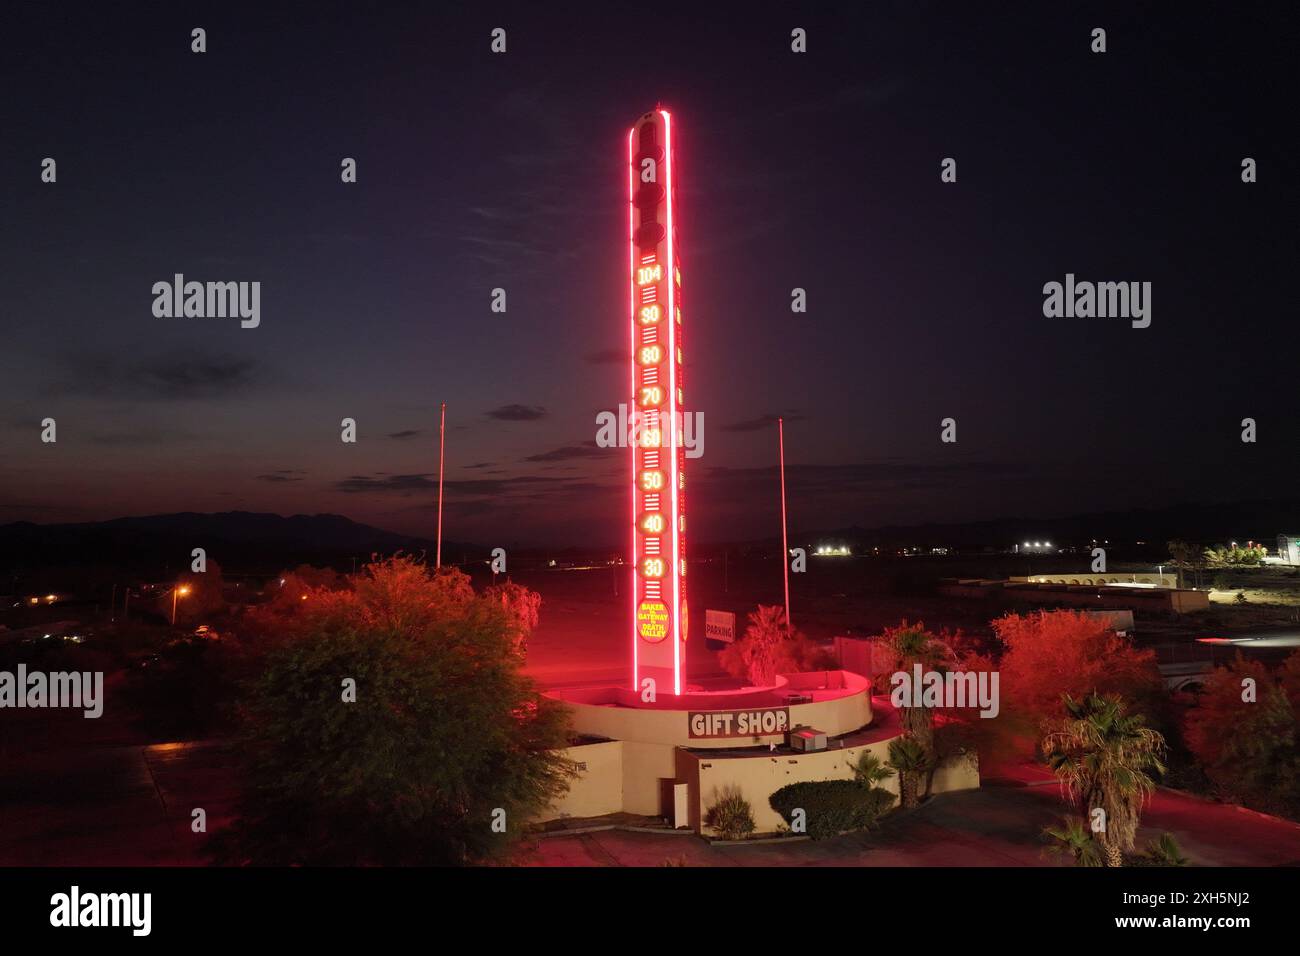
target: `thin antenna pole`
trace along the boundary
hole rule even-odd
[[[792,626],[790,616],[789,581],[789,555],[787,531],[786,496],[784,461],[783,417],[778,417],[778,424],[782,522],[782,556],[784,587],[787,633],[788,638]]]
[[[445,449],[445,416],[446,402],[441,402],[440,431],[439,478],[438,495],[437,533],[436,544],[436,568],[440,568],[441,564],[442,509],[443,505],[443,477]]]

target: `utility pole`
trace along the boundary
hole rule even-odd
[[[440,427],[439,481],[438,492],[437,530],[436,549],[436,568],[440,568],[441,562],[442,509],[443,503],[443,478],[445,443],[445,416],[446,402],[441,402]]]
[[[782,529],[782,556],[787,634],[789,638],[792,626],[790,615],[789,584],[789,555],[787,531],[786,496],[784,462],[783,423],[783,417],[778,417],[779,448],[779,460],[781,491]]]

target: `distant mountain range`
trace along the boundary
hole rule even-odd
[[[434,542],[371,527],[334,514],[283,516],[269,513],[227,512],[214,514],[186,512],[171,514],[122,518],[99,522],[43,525],[21,522],[0,526],[0,570],[107,564],[147,573],[156,568],[175,570],[188,566],[192,549],[199,546],[223,567],[270,573],[300,564],[348,566],[352,558],[363,560],[373,553],[434,551]],[[470,546],[444,541],[444,554],[458,555]]]
[[[1182,539],[1206,545],[1247,540],[1261,541],[1272,550],[1279,534],[1300,535],[1300,498],[1277,498],[1223,503],[1180,503],[1161,508],[1091,513],[1058,518],[1003,518],[974,522],[890,526],[872,529],[853,527],[806,535],[800,537],[841,541],[862,547],[945,546],[963,549],[1006,548],[1025,540],[1050,540],[1059,546],[1088,544],[1093,538],[1131,546],[1142,541],[1164,550],[1167,540]]]
[[[433,541],[374,528],[334,514],[280,516],[266,513],[230,512],[211,514],[186,512],[84,523],[44,525],[21,522],[0,526],[0,574],[43,568],[105,566],[145,574],[177,571],[188,566],[192,548],[201,547],[224,568],[252,573],[271,573],[300,564],[348,568],[354,558],[359,564],[374,553],[433,552]],[[792,533],[791,545],[820,541],[847,543],[860,553],[870,548],[949,547],[969,552],[988,548],[1003,550],[1022,540],[1050,540],[1060,547],[1110,539],[1113,546],[1131,548],[1139,542],[1162,552],[1168,540],[1179,538],[1206,545],[1250,538],[1273,548],[1278,534],[1300,534],[1300,498],[1279,498],[1227,503],[1178,504],[1162,508],[1087,514],[1061,518],[1005,518],[974,522],[912,525]],[[486,557],[486,547],[444,540],[443,557],[450,562]],[[561,543],[554,549],[528,549],[533,555],[579,555],[581,550]],[[697,542],[696,546],[710,551],[709,543]]]

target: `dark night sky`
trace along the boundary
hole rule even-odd
[[[627,452],[593,449],[596,413],[626,399],[626,128],[659,101],[676,114],[687,334],[687,406],[705,413],[705,456],[688,466],[696,540],[761,536],[777,531],[774,415],[786,414],[792,526],[816,528],[1038,515],[1294,493],[1296,415],[1296,17],[1279,6],[996,4],[837,4],[719,4],[567,6],[547,5],[304,5],[294,14],[228,4],[39,5],[12,15],[0,38],[0,324],[0,520],[75,521],[172,511],[334,512],[404,533],[432,534],[438,401],[448,401],[448,537],[525,544],[621,542],[626,518]],[[1082,279],[1151,281],[1153,325],[1138,331],[1121,319],[1044,318],[1042,285],[1070,272]],[[262,281],[261,328],[244,330],[235,319],[156,319],[151,286],[179,271],[194,280]],[[358,159],[359,184],[339,183],[342,157]],[[1108,29],[1108,54],[1088,52],[1092,27]],[[958,419],[957,445],[939,443],[939,420]],[[339,442],[342,417],[358,419],[360,442]],[[809,30],[808,54],[788,51],[794,26]],[[958,159],[958,184],[939,182],[942,157]],[[509,53],[489,53],[489,32],[507,28]],[[39,421],[57,418],[58,444],[40,443]],[[1258,159],[1260,182],[1240,182],[1242,157]],[[191,27],[208,30],[208,53],[190,53]],[[58,184],[38,181],[43,157],[58,160]],[[808,289],[808,314],[789,312],[794,286]],[[1239,421],[1258,419],[1259,443],[1241,443]],[[508,290],[508,314],[488,310],[494,286]]]

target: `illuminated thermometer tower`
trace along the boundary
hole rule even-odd
[[[688,612],[685,588],[685,451],[682,440],[683,364],[680,253],[676,225],[672,118],[667,110],[657,109],[642,116],[629,131],[629,256],[632,417],[631,451],[632,455],[632,659],[634,688],[643,693],[650,677],[657,694],[679,694],[683,691]]]

